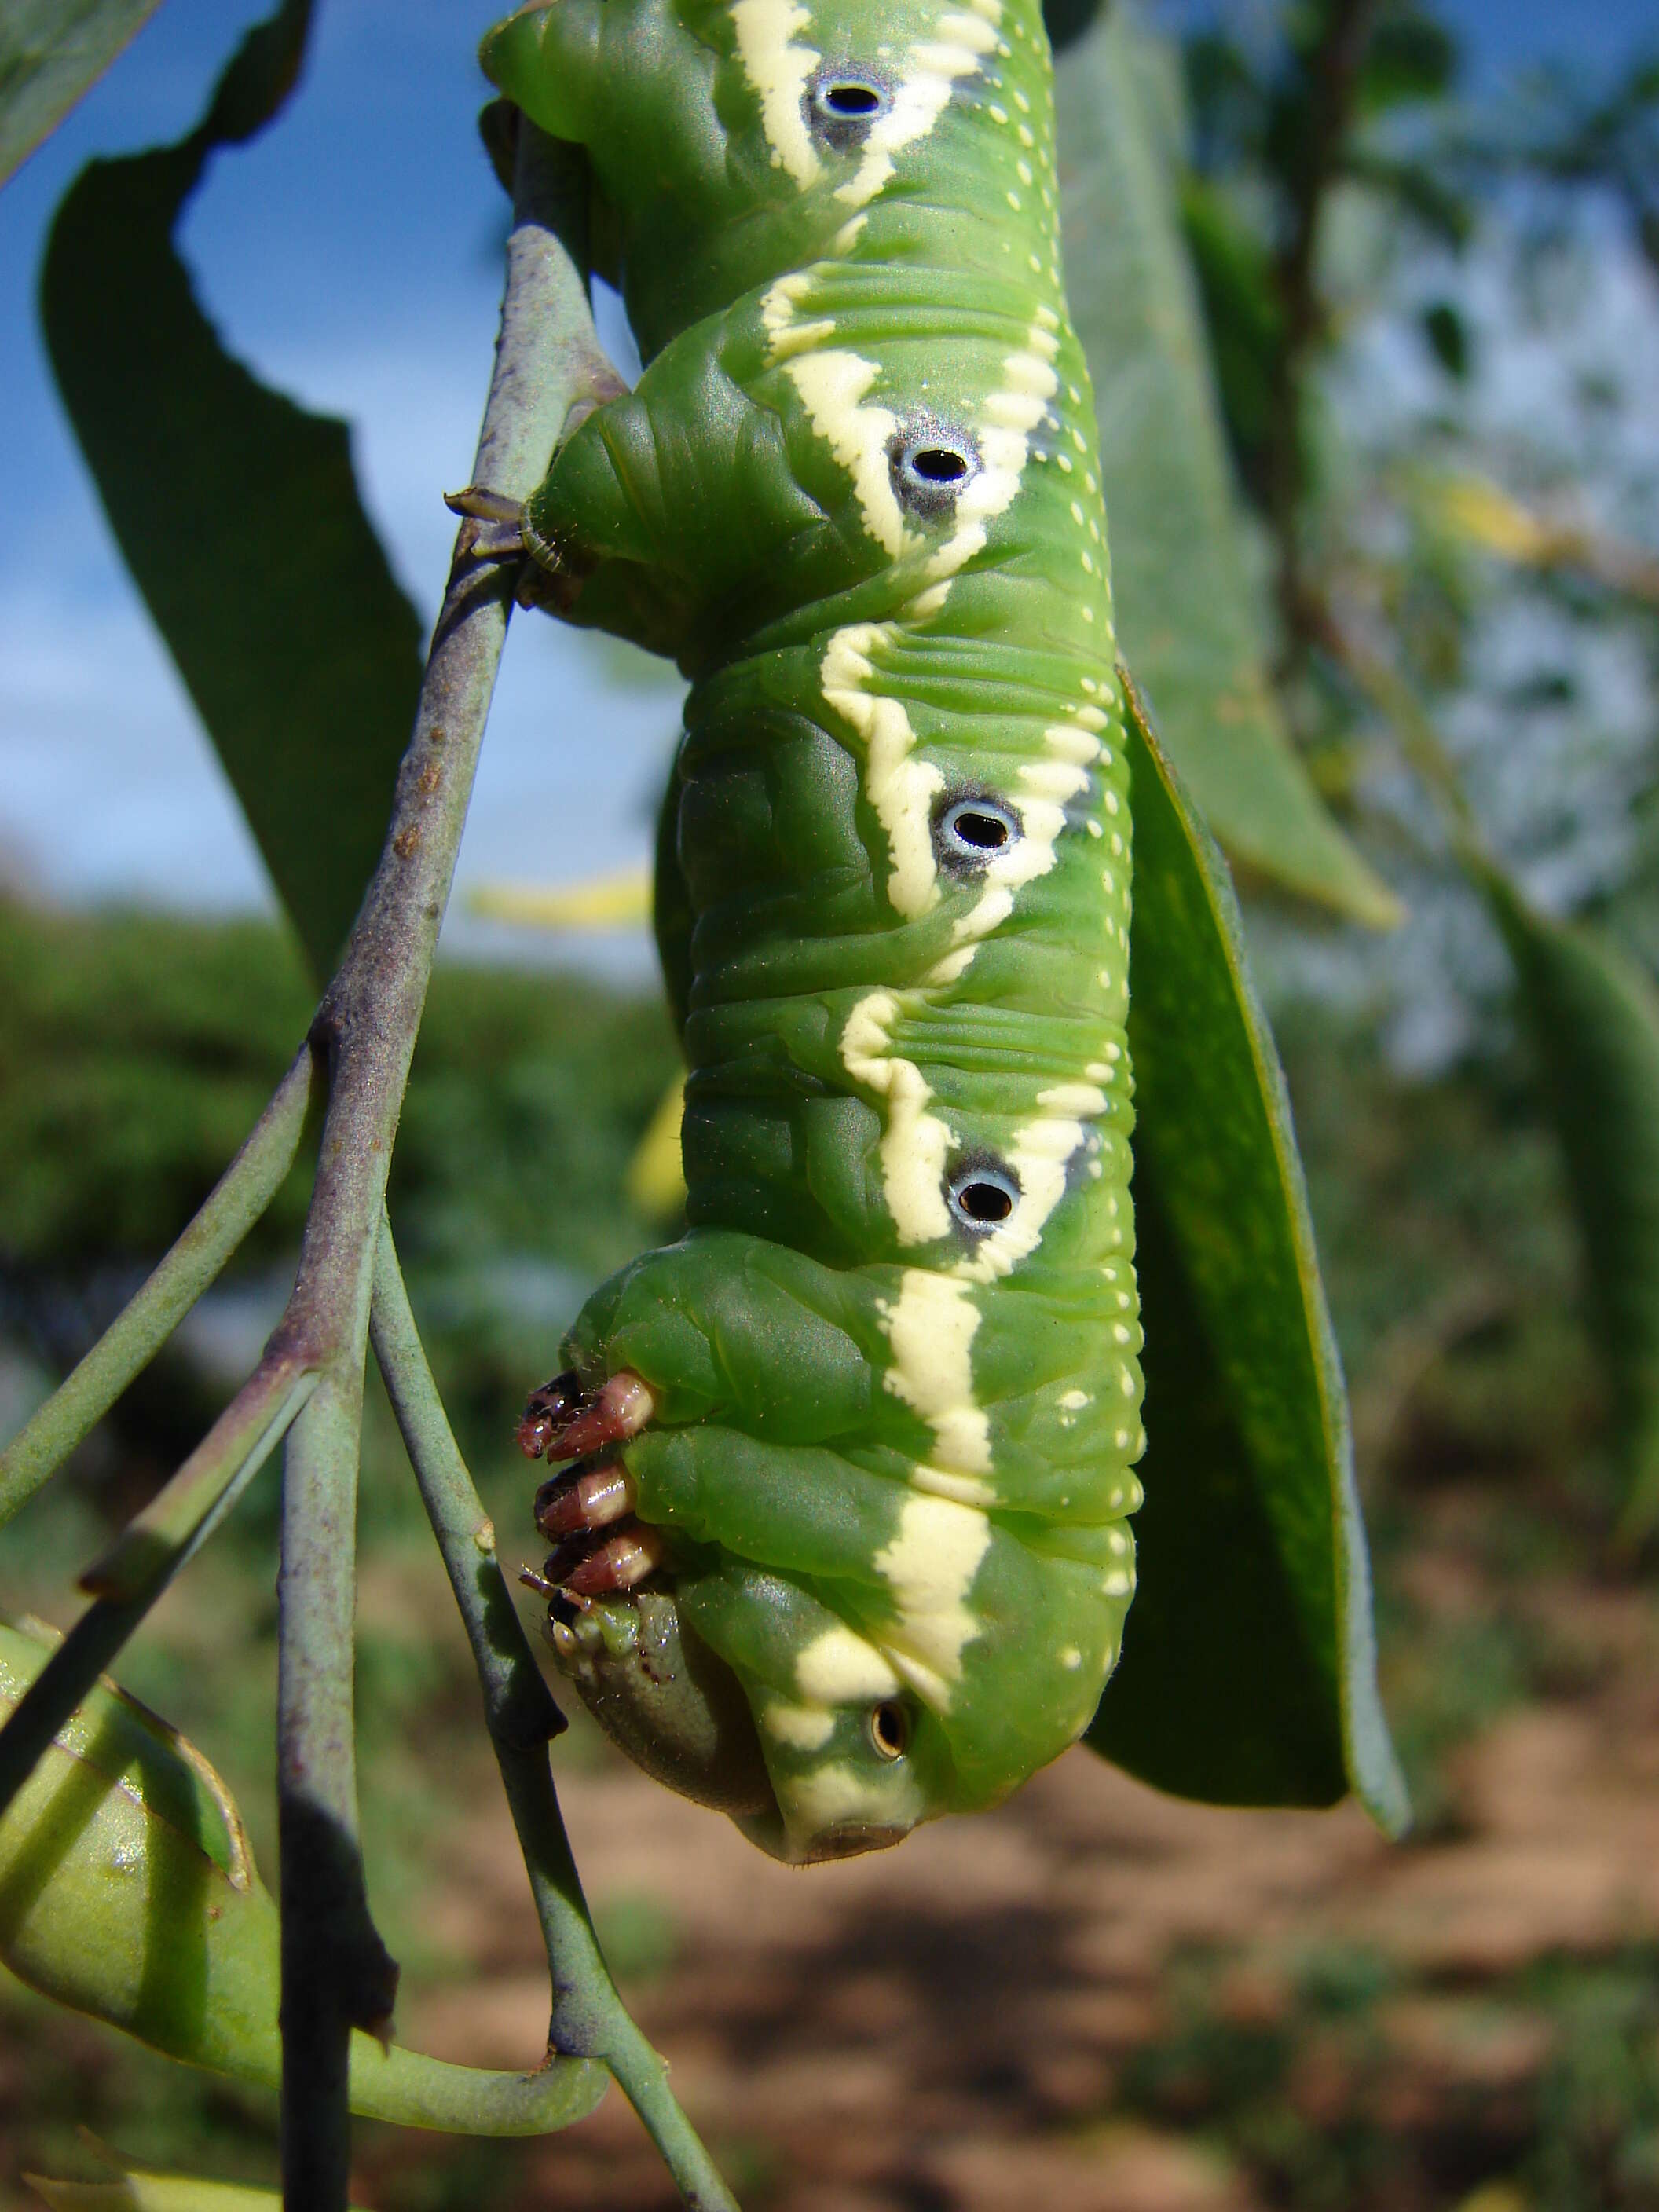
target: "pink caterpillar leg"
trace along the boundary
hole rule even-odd
[[[553,1602],[561,1598],[580,1601],[633,1588],[661,1565],[665,1549],[659,1531],[640,1524],[630,1524],[595,1542],[592,1535],[574,1537],[561,1544],[548,1558],[541,1574],[527,1569],[521,1573],[520,1580]]]
[[[574,1372],[562,1373],[531,1394],[517,1433],[520,1446],[528,1457],[567,1460],[593,1453],[598,1462],[566,1469],[541,1485],[533,1505],[536,1526],[556,1545],[539,1573],[526,1568],[520,1580],[548,1599],[554,1620],[598,1596],[633,1588],[662,1564],[665,1547],[659,1532],[632,1518],[637,1499],[634,1485],[624,1467],[602,1455],[639,1433],[652,1419],[655,1401],[640,1376],[623,1370],[595,1390],[587,1389]]]
[[[530,1395],[518,1431],[519,1445],[527,1456],[568,1459],[630,1439],[647,1425],[655,1409],[650,1389],[637,1375],[623,1370],[592,1393],[586,1389],[574,1372],[561,1374]]]

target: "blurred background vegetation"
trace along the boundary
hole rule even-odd
[[[1571,1192],[1502,939],[1413,763],[1410,715],[1431,727],[1487,840],[1543,912],[1590,920],[1650,974],[1659,966],[1659,466],[1653,347],[1659,331],[1659,57],[1601,78],[1563,67],[1469,87],[1447,21],[1397,0],[1269,1],[1141,35],[1234,469],[1277,706],[1321,793],[1407,915],[1391,933],[1330,921],[1243,877],[1252,938],[1286,1065],[1352,1405],[1378,1586],[1384,1689],[1419,1813],[1409,1854],[1455,1854],[1482,1829],[1473,1748],[1528,1711],[1627,1742],[1637,1780],[1659,1771],[1654,1547],[1619,1535],[1624,1480]],[[1170,1945],[1145,2010],[1064,2127],[1137,2129],[1207,2151],[1145,2203],[1558,2212],[1659,2206],[1659,1923],[1633,1910],[1614,1931],[1565,1945],[1552,1918],[1453,1990],[1385,1945],[1290,1946],[1266,1980],[1246,1942]],[[42,911],[13,896],[0,913],[0,1423],[9,1432],[94,1339],[210,1186],[288,1062],[313,996],[297,948],[275,926]],[[435,980],[392,1180],[401,1250],[453,1419],[502,1531],[526,1530],[525,1477],[506,1449],[514,1410],[588,1286],[657,1233],[624,1194],[624,1172],[675,1064],[657,999],[547,969],[447,966]],[[411,1975],[461,1983],[477,1966],[429,1909],[489,1774],[470,1668],[385,1406],[371,1400],[362,1498],[367,1553],[358,1684],[369,1857],[386,1935]],[[278,1313],[306,1199],[296,1183],[270,1212],[226,1281],[0,1549],[5,1602],[61,1620],[74,1574],[202,1432]],[[64,2171],[78,2121],[138,2153],[187,2164],[210,2130],[220,2172],[269,2171],[271,2116],[258,2100],[171,2070],[8,1988],[0,1997],[0,2110],[9,2158]],[[267,1478],[131,1653],[124,1677],[222,1765],[270,1863],[275,1486]],[[389,2210],[536,2201],[537,2153],[506,2147],[396,2153],[370,2136],[363,2168]],[[630,1989],[683,1972],[672,1894],[603,1892],[604,1924]],[[736,2154],[746,2203],[803,2203],[787,2127],[760,2114]],[[1402,2099],[1413,2021],[1431,1998],[1457,2014],[1442,2061]],[[845,2202],[1000,2203],[983,2176]],[[1020,2128],[1060,2123],[1012,2076],[979,2093]],[[606,1756],[579,1730],[578,1763]]]

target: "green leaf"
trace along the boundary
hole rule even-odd
[[[1399,921],[1399,903],[1351,846],[1324,808],[1285,731],[1265,675],[1261,618],[1247,573],[1198,303],[1164,153],[1171,96],[1160,80],[1157,53],[1115,9],[1066,55],[1057,77],[1065,255],[1073,312],[1089,362],[1100,428],[1119,644],[1157,704],[1170,748],[1214,832],[1235,860],[1281,885],[1376,927]]]
[[[161,0],[9,0],[0,14],[0,184],[3,182],[50,134],[131,40],[159,6]]]
[[[206,1759],[164,1723],[108,1683],[100,1684],[65,1725],[0,1820],[0,1959],[19,1978],[58,2002],[109,2023],[183,2062],[274,2087],[280,2079],[278,1914],[260,1880],[234,1802]],[[351,2039],[352,2108],[366,2117],[478,2135],[538,2135],[586,2115],[604,2094],[605,2071],[589,2062],[561,2059],[520,2075],[447,2064],[359,2033]],[[15,1708],[56,1648],[49,1632],[0,1626],[0,1721]]]
[[[1649,1534],[1659,1520],[1659,995],[1650,976],[1606,936],[1589,925],[1550,920],[1531,907],[1511,880],[1489,859],[1466,856],[1494,913],[1516,968],[1523,1012],[1533,1036],[1543,1093],[1562,1146],[1587,1262],[1588,1287],[1612,1386],[1616,1441],[1626,1490],[1621,1533],[1630,1541]]]
[[[88,165],[67,193],[53,223],[41,279],[41,318],[59,391],[122,552],[210,736],[317,975],[330,973],[380,852],[420,682],[422,628],[395,580],[360,501],[343,422],[308,414],[231,358],[198,302],[173,240],[178,223],[214,149],[252,137],[279,110],[301,68],[310,12],[307,0],[293,0],[245,39],[197,130],[173,147]]]
[[[1353,1480],[1343,1377],[1324,1298],[1289,1109],[1273,1040],[1249,981],[1236,901],[1222,860],[1132,692],[1130,755],[1135,844],[1129,1033],[1137,1097],[1134,1194],[1146,1347],[1146,1502],[1135,1521],[1139,1577],[1120,1664],[1088,1735],[1093,1747],[1156,1786],[1214,1802],[1328,1805],[1352,1788],[1384,1830],[1398,1832],[1409,1813],[1376,1692],[1367,1558]]]

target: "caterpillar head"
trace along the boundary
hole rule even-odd
[[[695,1584],[684,1606],[672,1589],[652,1587],[594,1601],[578,1612],[556,1608],[548,1635],[562,1670],[608,1735],[646,1771],[684,1796],[726,1814],[759,1848],[787,1863],[806,1864],[844,1857],[897,1844],[921,1820],[945,1808],[928,1790],[922,1773],[938,1757],[927,1716],[901,1688],[869,1646],[842,1630],[831,1655],[819,1643],[821,1666],[832,1658],[842,1672],[838,1702],[808,1701],[744,1675],[716,1654],[692,1622],[720,1596]]]

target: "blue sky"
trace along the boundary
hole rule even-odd
[[[502,201],[478,147],[473,119],[485,89],[471,57],[500,0],[322,0],[306,79],[279,125],[251,147],[219,158],[190,216],[184,240],[204,301],[240,355],[283,389],[353,420],[364,490],[405,585],[425,613],[436,605],[453,527],[437,494],[465,480],[493,339]],[[14,526],[0,536],[0,874],[58,900],[140,897],[221,908],[264,898],[261,868],[176,680],[119,566],[54,398],[33,321],[33,274],[52,208],[87,157],[161,142],[187,129],[240,29],[264,13],[264,0],[167,0],[149,28],[55,137],[0,194],[0,325],[14,334],[0,357],[0,438]],[[677,716],[676,690],[646,670],[617,686],[616,655],[538,617],[515,624],[462,860],[461,879],[556,878],[574,845],[592,870],[641,860]],[[1491,84],[1519,64],[1562,56],[1590,72],[1609,67],[1659,28],[1655,0],[1609,0],[1563,9],[1559,0],[1448,0],[1444,12],[1467,41],[1474,82]],[[451,940],[479,951],[507,949],[501,932],[460,923]],[[1208,11],[1261,18],[1257,0]]]

